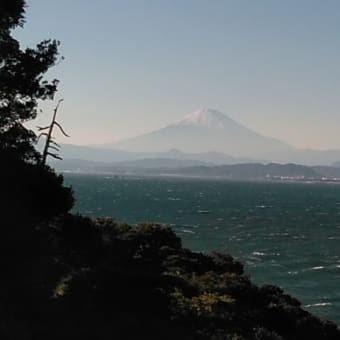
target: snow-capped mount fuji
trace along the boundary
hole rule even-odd
[[[286,152],[294,150],[294,148],[276,139],[263,136],[241,125],[217,110],[211,109],[200,109],[187,115],[182,119],[172,124],[158,130],[112,144],[109,147],[126,151],[143,152],[163,152],[172,149],[178,149],[185,152],[209,152],[213,151],[223,153],[237,157],[246,157],[254,159],[267,159],[267,155],[279,152]]]
[[[193,112],[185,116],[185,117],[172,125],[177,126],[193,126],[206,128],[213,129],[224,129],[231,125],[236,125],[237,123],[225,115],[220,112],[216,110],[204,108]]]

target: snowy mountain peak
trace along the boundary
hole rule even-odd
[[[216,110],[208,108],[202,108],[204,109],[197,110],[185,116],[182,120],[178,121],[176,125],[191,125],[203,127],[216,128],[225,128],[226,124],[230,124],[231,119],[226,116],[220,112]]]
[[[205,108],[193,112],[183,118],[175,123],[139,136],[122,141],[114,144],[114,147],[119,150],[159,152],[163,152],[170,149],[175,149],[190,153],[214,151],[240,157],[248,158],[267,159],[265,156],[271,153],[277,154],[283,150],[288,151],[293,148],[277,140],[263,136],[251,130],[218,111],[213,109]],[[171,152],[177,154],[179,151]]]

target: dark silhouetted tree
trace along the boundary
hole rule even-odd
[[[73,199],[70,190],[62,186],[62,177],[56,175],[52,170],[45,166],[40,168],[42,157],[35,149],[35,143],[37,139],[35,133],[24,126],[25,122],[36,118],[38,110],[38,101],[52,99],[57,91],[58,80],[47,81],[43,78],[45,74],[56,62],[58,58],[58,48],[59,42],[55,40],[44,40],[34,48],[21,49],[19,43],[12,35],[14,28],[23,27],[26,2],[22,0],[0,0],[0,145],[1,173],[3,204],[2,203],[3,217],[7,216],[6,221],[15,217],[15,221],[21,216],[27,223],[30,217],[51,217],[55,214],[67,212],[72,206]],[[20,210],[21,214],[12,213]],[[54,121],[52,125],[59,124]]]
[[[1,0],[0,3],[0,152],[14,155],[26,161],[35,162],[39,161],[39,154],[35,151],[34,144],[36,140],[36,136],[34,132],[26,128],[23,124],[28,121],[36,118],[38,110],[38,100],[53,99],[59,81],[55,79],[49,82],[43,78],[45,74],[56,62],[58,58],[58,48],[59,42],[55,40],[45,40],[40,43],[34,48],[28,48],[21,50],[19,42],[11,35],[14,29],[23,25],[24,21],[25,7],[25,1],[21,0]]]

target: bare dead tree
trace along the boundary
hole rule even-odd
[[[38,130],[41,131],[48,131],[46,132],[41,132],[38,137],[38,139],[43,136],[45,136],[46,140],[42,156],[42,164],[45,165],[46,163],[47,157],[50,156],[56,159],[62,159],[58,153],[60,150],[60,145],[56,142],[54,141],[53,134],[53,130],[55,126],[58,128],[65,137],[70,137],[64,130],[60,123],[59,124],[56,120],[57,113],[60,105],[63,100],[64,99],[60,99],[55,107],[52,119],[51,124],[45,127],[39,127],[38,125]],[[52,149],[54,152],[49,151]]]

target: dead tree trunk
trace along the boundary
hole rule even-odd
[[[38,139],[42,136],[46,136],[46,140],[42,156],[42,164],[45,165],[47,160],[47,157],[50,156],[57,159],[62,159],[58,153],[60,150],[60,145],[53,140],[53,130],[56,125],[64,136],[69,137],[63,129],[63,128],[56,120],[57,113],[60,105],[63,100],[62,98],[61,100],[59,100],[54,110],[53,116],[52,119],[51,124],[45,127],[38,127],[39,131],[43,131],[47,130],[47,132],[41,132],[38,138]],[[52,149],[56,152],[50,152],[51,148]]]

